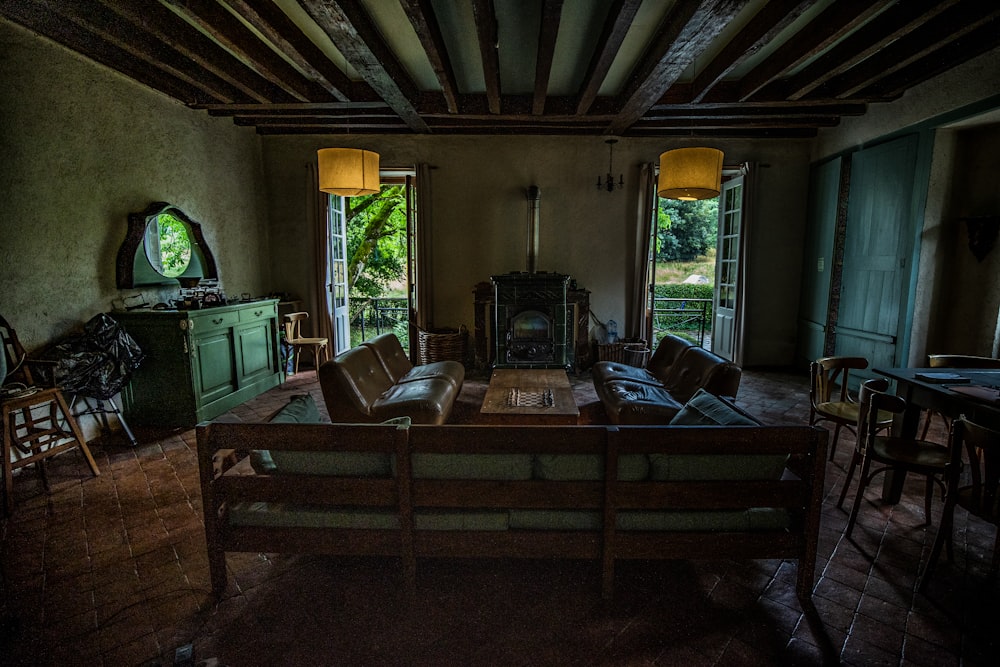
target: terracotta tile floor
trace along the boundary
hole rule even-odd
[[[229,556],[230,585],[221,602],[210,598],[193,432],[139,433],[141,445],[132,449],[116,434],[93,444],[103,475],[90,478],[78,453],[63,455],[49,465],[52,492],[46,495],[34,469],[16,478],[17,510],[2,524],[2,630],[0,660],[5,665],[173,665],[176,647],[192,643],[196,660],[216,659],[219,665],[734,665],[843,664],[993,665],[1000,654],[1000,590],[988,575],[993,529],[957,515],[955,562],[941,564],[926,596],[913,591],[919,566],[928,553],[934,533],[922,525],[922,485],[909,481],[899,506],[881,506],[874,487],[861,513],[854,543],[841,539],[847,513],[835,508],[851,446],[849,434],[842,436],[835,462],[829,463],[814,596],[815,615],[804,614],[793,593],[795,565],[781,561],[621,563],[612,605],[599,604],[599,569],[592,563],[531,561],[420,562],[417,599],[408,605],[401,593],[397,563],[387,560],[248,554]],[[784,373],[746,372],[739,403],[769,423],[801,423],[807,416],[806,377]],[[233,411],[250,420],[268,415],[294,393],[319,391],[309,371]]]

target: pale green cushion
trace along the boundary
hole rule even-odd
[[[682,532],[705,531],[742,531],[783,530],[789,527],[789,516],[786,510],[778,508],[752,508],[745,510],[721,511],[621,511],[616,514],[617,529],[625,531],[665,531]],[[598,511],[554,510],[510,510],[510,528],[529,530],[568,530],[599,531],[603,525],[603,514]]]
[[[657,480],[758,480],[781,479],[788,455],[734,455],[684,455],[650,454],[650,479]],[[704,390],[699,390],[695,395],[670,422],[670,426],[758,426],[757,422],[735,410],[717,397]],[[732,446],[736,450],[740,445],[734,441]]]
[[[255,502],[251,503],[236,503],[230,508],[229,520],[231,525],[246,526],[316,528],[391,530],[398,530],[400,526],[398,513],[391,510],[337,508],[318,506],[300,506],[278,503]],[[509,527],[508,513],[504,511],[475,510],[471,511],[455,511],[419,512],[414,514],[414,527],[418,530],[504,531]]]
[[[387,477],[391,474],[390,454],[375,452],[309,452],[274,450],[252,450],[251,463],[257,474],[304,474],[357,477]],[[292,398],[269,423],[320,423],[321,419],[312,395],[304,394]],[[407,427],[411,424],[409,417],[399,417],[381,423]],[[359,427],[373,426],[358,424]]]
[[[534,457],[533,472],[535,479],[562,481],[585,481],[604,480],[604,456],[595,455],[544,454]],[[641,481],[647,479],[649,474],[649,459],[645,454],[621,455],[618,460],[618,479],[624,481]]]
[[[539,530],[560,530],[601,531],[603,524],[603,517],[601,511],[561,510],[539,510],[519,509],[510,511],[510,529]]]
[[[413,479],[499,480],[506,481],[529,480],[532,474],[532,456],[528,454],[433,454],[412,454],[411,461]]]

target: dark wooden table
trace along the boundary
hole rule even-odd
[[[566,371],[558,369],[498,369],[493,371],[481,411],[482,416],[487,423],[563,424],[577,424],[579,412]]]
[[[1000,401],[991,401],[974,398],[953,389],[953,387],[967,387],[1000,388],[1000,371],[993,369],[928,368],[896,368],[884,369],[874,368],[874,372],[896,381],[896,393],[907,401],[906,410],[894,425],[894,433],[905,438],[916,438],[922,410],[934,410],[953,419],[963,415],[972,421],[994,429],[1000,429]],[[899,501],[905,475],[890,470],[885,473],[882,497],[885,502],[894,503]],[[918,376],[929,373],[952,373],[962,378],[961,381],[939,383],[924,381]]]

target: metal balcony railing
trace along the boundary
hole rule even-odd
[[[710,333],[710,327],[709,314],[711,309],[712,299],[679,298],[653,297],[652,319],[653,341],[658,341],[664,334],[669,333],[691,336],[697,335],[697,343],[704,348],[706,340],[706,333]]]

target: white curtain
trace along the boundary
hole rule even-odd
[[[432,219],[431,166],[425,163],[419,163],[416,167],[417,176],[416,181],[416,231],[414,241],[415,258],[413,262],[414,274],[411,278],[415,287],[411,306],[414,310],[414,320],[412,324],[424,330],[431,328],[433,316],[433,298],[432,287],[433,283],[432,234]]]
[[[634,257],[627,287],[628,301],[626,309],[626,336],[634,338],[645,337],[647,327],[649,254],[650,250],[650,239],[656,200],[656,183],[655,164],[645,163],[640,166],[640,175],[636,231],[634,242]]]

